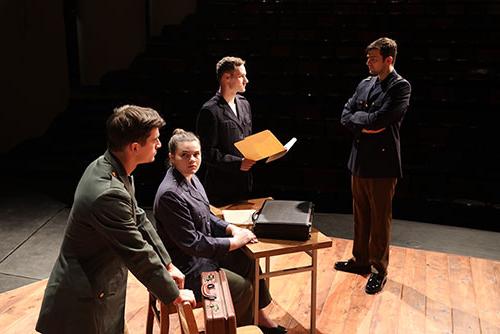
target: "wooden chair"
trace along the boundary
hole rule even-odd
[[[165,304],[158,300],[154,295],[150,293],[149,297],[146,328],[146,334],[153,334],[153,326],[155,319],[158,324],[160,328],[160,334],[169,334],[170,317],[169,319],[170,314],[179,313],[176,307],[173,303]],[[197,303],[196,308],[202,307],[202,303]]]
[[[177,310],[181,327],[182,334],[198,334],[200,333],[194,316],[192,306],[187,302],[177,305]],[[236,334],[263,334],[259,327],[254,325],[249,325],[247,326],[243,326],[236,329]]]

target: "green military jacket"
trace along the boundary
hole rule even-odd
[[[114,334],[123,333],[125,301],[128,270],[163,302],[168,303],[175,299],[179,293],[177,286],[165,268],[172,261],[143,209],[137,207],[132,176],[127,176],[121,164],[110,152],[107,152],[88,166],[78,185],[60,252],[49,278],[36,327],[40,333],[77,334],[105,333]]]

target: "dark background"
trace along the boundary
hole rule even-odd
[[[70,204],[76,184],[85,167],[105,150],[104,123],[113,108],[128,103],[153,107],[165,117],[168,125],[161,131],[164,145],[175,127],[193,130],[196,114],[204,101],[216,92],[215,63],[224,56],[233,55],[245,58],[249,81],[245,95],[252,105],[255,132],[268,128],[284,143],[294,136],[299,140],[285,157],[270,164],[260,163],[254,168],[257,194],[283,199],[301,199],[314,201],[318,212],[351,212],[350,180],[346,166],[351,140],[350,134],[338,123],[342,108],[360,80],[367,76],[364,48],[374,39],[385,36],[395,39],[400,45],[395,69],[412,83],[411,105],[401,129],[404,178],[399,182],[394,202],[394,218],[499,231],[500,205],[497,126],[499,122],[500,86],[500,4],[496,1],[357,0],[351,1],[246,0],[154,1],[68,1],[4,0],[0,3],[3,46],[0,61],[4,73],[0,125],[2,177],[4,181],[19,188],[35,189]],[[142,206],[150,206],[157,186],[164,175],[165,145],[154,164],[140,166],[135,173],[138,199]]]

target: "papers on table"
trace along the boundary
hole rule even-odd
[[[223,219],[229,223],[239,226],[248,226],[253,224],[252,215],[257,211],[253,209],[246,209],[244,210],[222,210],[223,218]]]

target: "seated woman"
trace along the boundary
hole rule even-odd
[[[177,128],[168,143],[170,167],[158,189],[154,204],[154,211],[158,232],[175,265],[185,274],[185,287],[194,291],[197,301],[201,300],[201,285],[200,276],[201,272],[222,269],[226,273],[235,309],[238,326],[251,324],[253,319],[253,292],[254,262],[246,256],[240,248],[250,242],[257,242],[255,235],[249,230],[240,228],[224,221],[211,214],[205,190],[196,175],[201,163],[201,149],[199,139],[192,133]],[[259,280],[259,326],[264,333],[287,333],[286,329],[272,321],[263,310],[272,300],[264,280]]]

